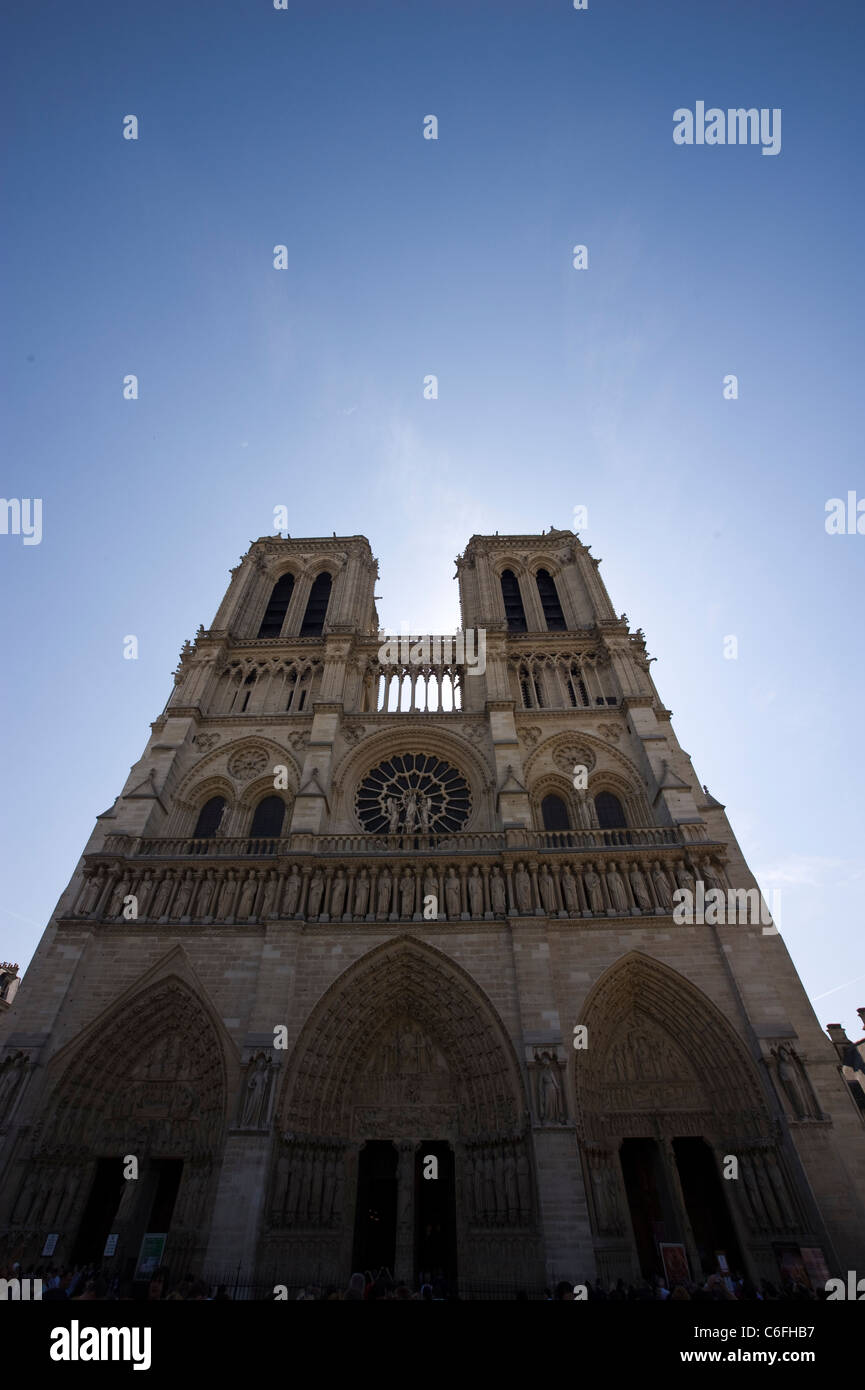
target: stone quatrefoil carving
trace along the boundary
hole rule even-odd
[[[230,775],[236,779],[247,778],[259,775],[263,772],[268,762],[268,757],[264,750],[258,749],[250,749],[237,752],[229,761],[228,768]]]

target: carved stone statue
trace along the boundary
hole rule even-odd
[[[431,804],[430,799],[421,792],[418,795],[418,811],[420,826],[423,833],[428,833],[430,828],[430,818]]]
[[[449,868],[445,884],[446,911],[449,918],[459,917],[461,912],[461,901],[460,884],[454,869]]]
[[[517,1149],[516,1161],[517,1167],[517,1178],[520,1202],[521,1221],[526,1224],[530,1219],[532,1208],[532,1188],[530,1167],[524,1145],[520,1143]]]
[[[174,887],[175,881],[170,871],[165,876],[159,886],[154,903],[152,917],[156,920],[160,920],[167,914],[168,906]]]
[[[809,1107],[801,1077],[799,1058],[785,1044],[771,1050],[775,1059],[778,1078],[796,1119],[801,1120],[809,1115]]]
[[[297,911],[302,881],[296,865],[293,865],[285,886],[282,911],[282,915],[289,918],[293,917]]]
[[[474,865],[468,878],[467,885],[470,913],[472,917],[481,917],[484,911],[483,900],[483,881],[480,875],[479,866]]]
[[[366,868],[362,868],[355,885],[354,917],[363,918],[367,915],[369,900],[370,884]]]
[[[584,884],[590,909],[594,913],[601,913],[605,912],[605,906],[600,876],[595,872],[594,865],[589,862],[584,873]]]
[[[87,881],[81,898],[80,909],[80,915],[87,916],[94,912],[103,888],[104,881],[102,877],[94,874]]]
[[[653,865],[652,879],[659,905],[666,911],[672,910],[673,905],[671,888],[668,878],[659,861],[655,861]]]
[[[563,1117],[561,1089],[550,1054],[542,1053],[537,1057],[540,1069],[538,1080],[538,1104],[539,1118],[542,1124],[553,1124],[562,1123]]]
[[[246,920],[252,917],[259,886],[257,871],[252,871],[247,878],[241,891],[237,915],[239,920]]]
[[[266,1124],[268,1103],[272,1076],[272,1062],[260,1053],[248,1063],[247,1072],[240,1123],[241,1128],[262,1128]]]
[[[201,918],[209,917],[215,888],[215,883],[212,874],[208,872],[201,881],[196,906],[196,915]]]
[[[652,911],[653,905],[644,878],[637,865],[633,864],[629,873],[629,879],[636,904],[643,911]]]
[[[105,915],[109,918],[117,918],[122,915],[125,897],[129,895],[130,888],[128,879],[124,878],[120,879],[115,888]]]
[[[517,1224],[519,1220],[519,1213],[520,1209],[516,1160],[512,1145],[508,1144],[505,1150],[503,1164],[507,1211],[510,1224]]]
[[[539,887],[542,904],[547,913],[552,914],[557,912],[557,906],[554,880],[548,865],[544,863],[539,876]]]
[[[615,863],[611,862],[606,876],[608,889],[612,905],[620,912],[629,912],[630,908],[623,879],[617,870]]]
[[[261,920],[267,920],[274,916],[279,883],[278,876],[272,872],[266,876],[265,885],[260,914]]]
[[[390,834],[394,834],[398,832],[399,825],[401,814],[401,807],[399,802],[394,796],[389,796],[386,801],[388,821],[388,830]]]
[[[492,871],[489,886],[492,909],[497,915],[504,915],[506,911],[506,895],[505,882],[498,867],[496,865]]]
[[[585,829],[598,829],[599,825],[594,799],[587,791],[577,791],[576,797],[578,826]]]
[[[324,879],[320,869],[316,868],[310,881],[306,913],[307,918],[317,917],[320,911],[324,890]]]
[[[0,1122],[6,1115],[11,1113],[13,1099],[25,1075],[28,1059],[22,1055],[7,1059],[0,1066]]]
[[[233,870],[229,870],[221,886],[218,904],[218,916],[223,919],[229,917],[232,912],[236,888],[236,883]],[[154,917],[156,908],[154,903]]]
[[[172,915],[175,920],[181,920],[189,915],[190,904],[195,884],[191,871],[188,871],[181,882],[172,908]]]
[[[436,915],[440,909],[438,906],[438,886],[436,877],[431,867],[427,867],[424,875],[423,886],[423,893],[424,899],[431,897],[436,898]]]
[[[683,860],[679,860],[676,866],[676,878],[678,887],[689,892],[691,896],[691,900],[693,903],[696,893],[696,885],[694,877],[689,870]]]
[[[526,913],[532,911],[532,889],[530,877],[523,862],[518,862],[514,877],[514,884],[516,903],[518,910]]]
[[[414,911],[415,883],[413,874],[406,867],[399,881],[400,901],[400,914],[403,919],[410,919]]]
[[[337,872],[332,884],[329,909],[331,918],[335,920],[343,916],[347,884],[344,872],[340,867]]]
[[[716,872],[711,860],[707,858],[702,861],[702,874],[706,895],[711,891],[717,891],[724,892],[723,884]]]
[[[392,876],[386,867],[378,877],[377,896],[377,913],[379,917],[385,917],[389,914],[392,888]]]
[[[561,875],[560,879],[566,911],[571,915],[576,914],[579,910],[576,882],[569,868],[566,866]]]
[[[405,830],[407,834],[411,834],[415,827],[417,819],[417,795],[415,789],[411,789],[403,796],[404,818]]]
[[[619,1186],[611,1155],[611,1161],[604,1168],[602,1174],[602,1185],[603,1199],[606,1216],[606,1229],[611,1234],[619,1234],[621,1230],[619,1199]]]
[[[487,1150],[483,1163],[484,1185],[484,1212],[485,1220],[492,1225],[495,1221],[497,1213],[496,1202],[495,1177],[495,1167],[491,1152]]]

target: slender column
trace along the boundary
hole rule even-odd
[[[652,876],[650,863],[646,860],[639,860],[638,865],[642,874],[648,895],[653,906],[652,910],[657,912],[660,908],[654,883]]]
[[[745,1158],[741,1153],[739,1145],[734,1141],[727,1143],[715,1143],[710,1146],[713,1151],[713,1159],[717,1168],[719,1185],[724,1195],[725,1204],[730,1215],[743,1259],[746,1264],[749,1275],[759,1281],[759,1273],[754,1262],[750,1247],[752,1237],[748,1228],[748,1195],[742,1180],[741,1171]],[[737,1180],[724,1180],[722,1176],[725,1164],[725,1158],[729,1153],[739,1158],[740,1175]]]
[[[553,863],[552,870],[555,886],[555,895],[557,907],[557,911],[561,914],[566,913],[560,879],[561,870],[558,863]]]
[[[334,870],[332,866],[325,869],[325,881],[323,898],[322,903],[322,916],[329,916],[330,898],[332,883],[334,875]]]
[[[347,877],[344,904],[343,907],[343,921],[347,916],[350,920],[354,915],[355,885],[357,874],[357,868],[350,861],[347,867]]]
[[[572,867],[572,873],[576,881],[578,900],[581,914],[585,916],[590,916],[592,915],[586,890],[584,886],[582,873],[578,863]]]
[[[543,912],[538,883],[538,871],[536,862],[528,865],[530,875],[532,894],[532,905],[529,909],[529,912]]]
[[[507,892],[508,911],[514,913],[517,911],[512,878],[512,867],[509,862],[505,867],[505,877]]]
[[[606,865],[603,859],[598,861],[597,868],[601,881],[602,894],[606,905],[606,911],[608,915],[618,915],[618,909],[613,906],[607,882],[606,869]]]
[[[120,1267],[119,1257],[134,1255],[137,1261],[138,1250],[131,1248],[130,1237],[134,1235],[137,1200],[145,1188],[150,1171],[150,1161],[145,1155],[138,1155],[138,1177],[125,1182],[118,1207],[111,1224],[111,1231],[118,1236],[116,1258],[114,1262],[115,1269]]]
[[[460,896],[461,916],[465,917],[469,915],[469,907],[467,889],[467,878],[468,870],[466,866],[459,865]]]
[[[702,1282],[702,1267],[697,1246],[691,1225],[680,1180],[672,1138],[664,1136],[660,1142],[661,1153],[668,1184],[669,1193],[677,1221],[681,1231],[688,1255],[692,1278],[698,1282]]]
[[[397,1282],[404,1282],[411,1288],[414,1283],[414,1211],[415,1193],[414,1189],[415,1171],[415,1141],[401,1141],[398,1146],[397,1209],[396,1243],[394,1276]]]
[[[298,914],[302,916],[305,914],[309,884],[312,871],[309,865],[302,868],[302,880],[300,896],[297,909]]]
[[[418,920],[422,918],[423,899],[422,896],[422,878],[419,866],[413,869],[414,887],[414,905],[413,920]]]

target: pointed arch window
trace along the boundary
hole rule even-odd
[[[551,831],[565,831],[570,829],[570,820],[567,807],[562,798],[554,794],[549,794],[541,801],[541,810],[543,829]]]
[[[277,838],[281,835],[285,816],[285,804],[282,798],[275,795],[268,795],[261,800],[255,808],[250,833],[251,837]]]
[[[221,796],[216,796],[209,799],[200,810],[194,832],[192,837],[198,839],[213,838],[222,820],[227,800]]]
[[[551,631],[566,631],[566,624],[556,588],[555,582],[550,574],[544,569],[539,569],[536,576],[536,582],[542,606],[547,629]]]
[[[322,636],[332,585],[332,577],[327,571],[323,571],[316,578],[311,589],[300,633],[300,637]]]
[[[290,573],[286,573],[274,585],[258,634],[258,638],[270,638],[280,636],[283,624],[294,587],[294,576]]]
[[[527,632],[527,625],[518,580],[511,569],[506,569],[501,573],[500,582],[508,630],[514,632]]]
[[[518,668],[518,679],[524,708],[544,708],[543,690],[539,673],[531,663],[521,663]]]
[[[627,827],[627,820],[620,801],[615,795],[609,792],[601,792],[595,798],[595,807],[600,829],[618,829]]]
[[[586,686],[579,666],[572,662],[568,672],[567,687],[571,704],[575,707],[587,707],[589,703],[589,698]]]
[[[240,706],[241,712],[245,712],[248,706],[250,698],[252,692],[250,688],[255,684],[257,675],[256,670],[252,670],[245,678],[242,689],[246,689]]]

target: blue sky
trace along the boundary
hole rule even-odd
[[[0,534],[5,779],[0,957],[27,962],[99,813],[112,803],[166,699],[181,642],[212,620],[232,565],[286,503],[292,535],[366,533],[381,564],[379,616],[389,629],[453,631],[459,618],[452,560],[473,532],[532,532],[571,525],[575,505],[588,506],[590,543],[617,609],[645,630],[656,681],[699,775],[722,802],[763,889],[783,888],[783,934],[821,1019],[862,1035],[854,1007],[865,1002],[861,607],[865,537],[826,535],[825,501],[865,487],[862,462],[861,79],[864,9],[853,3],[591,0],[583,13],[564,0],[359,3],[155,0],[138,7],[47,3],[7,12],[3,173],[7,200],[2,495],[43,498],[42,544]],[[701,100],[719,107],[782,108],[782,152],[773,158],[750,146],[675,146],[672,112]],[[573,270],[571,247],[589,246],[589,270]],[[139,660],[122,659],[124,635],[139,636]],[[139,400],[122,399],[125,374],[139,376]],[[121,138],[125,115],[139,117],[139,140]],[[423,399],[423,376],[439,376],[439,399]],[[425,115],[438,116],[439,140],[421,138]],[[274,245],[288,246],[288,270],[273,270]],[[738,636],[738,660],[724,660],[723,637]],[[739,377],[739,399],[722,396],[727,373]]]

